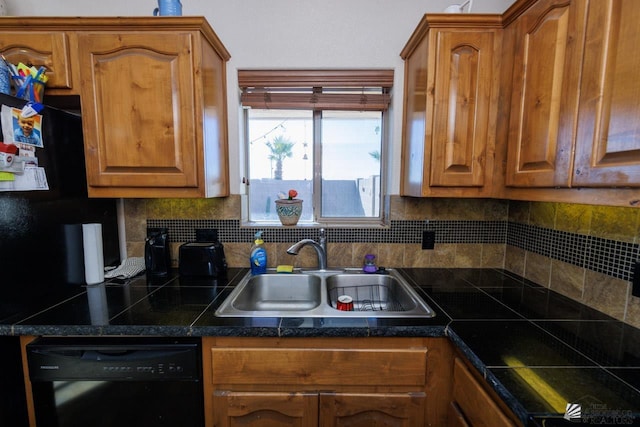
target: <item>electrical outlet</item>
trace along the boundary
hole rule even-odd
[[[422,249],[425,250],[430,250],[434,249],[435,241],[435,231],[429,231],[425,230],[423,231],[422,232]]]
[[[636,297],[640,297],[640,261],[636,261],[634,264],[632,274],[633,272],[632,285],[632,295]]]

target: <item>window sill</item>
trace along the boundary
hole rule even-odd
[[[337,229],[342,228],[373,229],[390,229],[390,223],[359,222],[357,221],[349,222],[325,222],[321,223],[317,222],[309,222],[299,223],[294,226],[283,226],[280,222],[268,221],[255,222],[247,221],[241,221],[240,228],[248,228],[252,229],[257,228],[270,228],[293,229],[306,229],[329,228]]]

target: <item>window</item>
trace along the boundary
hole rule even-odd
[[[274,202],[279,194],[287,194],[289,189],[296,189],[299,198],[304,200],[303,211],[299,224],[310,223],[380,223],[385,219],[384,198],[384,171],[385,133],[390,90],[393,79],[393,71],[363,70],[354,71],[239,71],[247,148],[247,184],[249,222],[278,222]]]

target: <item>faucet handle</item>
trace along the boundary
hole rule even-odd
[[[324,228],[321,228],[319,231],[319,244],[325,253],[326,256],[327,254],[327,244],[326,233]]]

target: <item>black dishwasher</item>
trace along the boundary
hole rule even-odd
[[[35,340],[27,346],[27,356],[34,403],[34,410],[38,427],[99,427],[148,426],[195,427],[204,426],[204,415],[201,361],[201,345],[199,339],[184,338],[180,339],[135,337],[101,338],[45,338]]]

